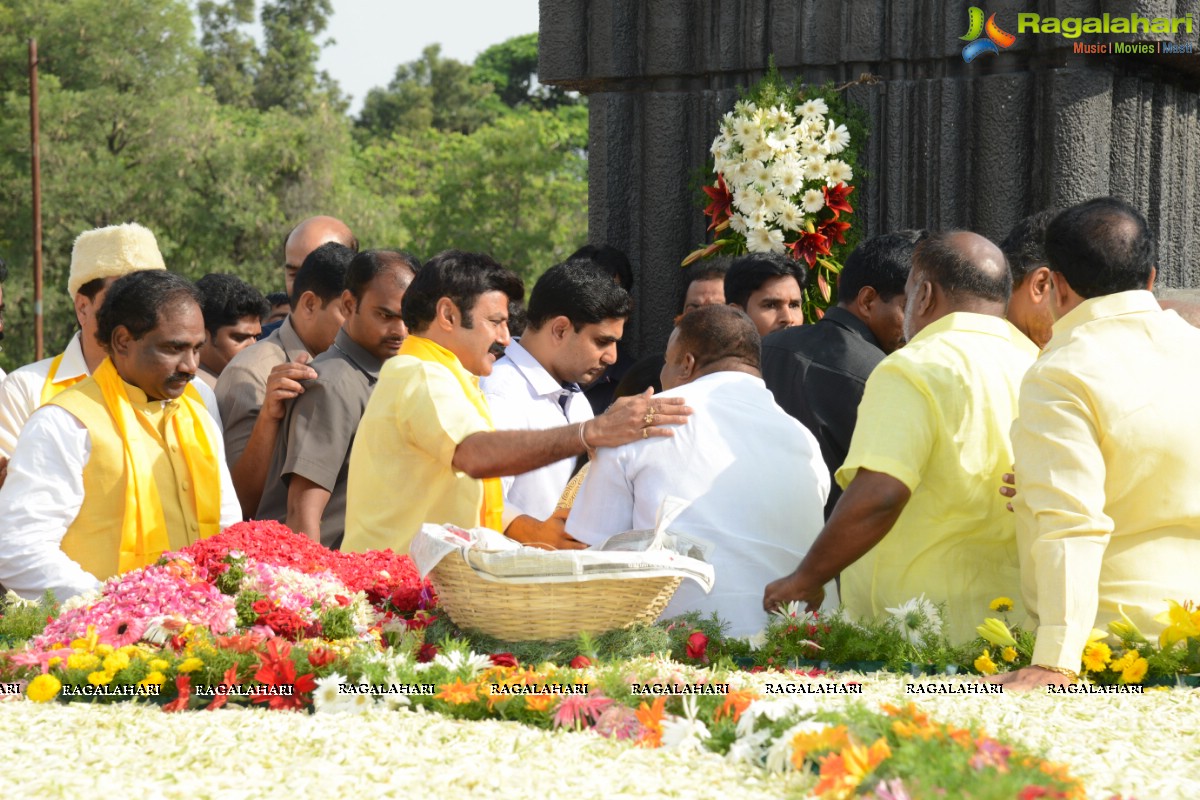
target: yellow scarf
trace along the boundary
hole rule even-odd
[[[60,354],[52,360],[48,374],[41,391],[39,407],[44,405],[64,390],[87,378],[86,374],[67,379],[58,384],[54,381],[66,352]]]
[[[106,358],[93,374],[124,445],[126,471],[125,504],[122,523],[119,571],[124,572],[154,563],[170,546],[158,489],[153,479],[152,467],[138,459],[131,447],[130,432],[139,425],[158,442],[162,436],[143,415],[136,413],[123,381],[110,360]],[[220,531],[220,478],[215,452],[200,415],[207,413],[199,394],[189,385],[170,420],[177,437],[193,484],[200,539],[214,535]]]
[[[458,381],[466,397],[493,430],[494,425],[486,399],[479,387],[477,377],[466,371],[455,354],[449,350],[424,337],[408,335],[397,354],[411,356],[420,360],[446,366]],[[479,520],[483,526],[498,531],[502,531],[503,493],[500,478],[483,479],[484,497]]]

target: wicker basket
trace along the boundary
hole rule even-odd
[[[548,583],[500,583],[480,578],[459,553],[451,553],[442,559],[429,575],[437,593],[440,606],[459,627],[472,629],[505,641],[554,640],[574,637],[583,632],[594,635],[640,623],[651,623],[661,614],[682,580],[678,576]]]

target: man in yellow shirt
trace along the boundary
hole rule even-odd
[[[113,575],[153,563],[163,554],[212,535],[241,518],[223,455],[221,434],[192,384],[205,336],[198,290],[185,278],[159,269],[128,274],[113,283],[98,314],[96,335],[109,354],[89,377],[58,394],[32,414],[19,439],[0,498],[0,581],[26,598],[36,598],[49,588],[61,600],[93,588]]]
[[[934,234],[917,245],[906,289],[905,334],[909,343],[880,362],[868,379],[847,458],[835,478],[846,489],[813,547],[794,573],[767,586],[763,604],[768,610],[795,599],[819,608],[824,593],[820,587],[840,573],[843,605],[853,618],[876,618],[922,593],[935,603],[945,603],[945,627],[952,642],[969,641],[993,597],[1008,592],[1019,581],[1014,522],[996,488],[1012,463],[1008,432],[1015,415],[1019,382],[1037,354],[1037,348],[1003,317],[1012,282],[1003,254],[990,241],[970,232]]]
[[[664,426],[684,422],[687,411],[681,399],[651,399],[650,393],[616,402],[608,412],[590,421],[543,430],[495,431],[487,402],[478,385],[478,377],[489,375],[501,349],[509,343],[509,304],[521,302],[524,292],[520,278],[486,255],[447,250],[431,259],[416,276],[404,295],[401,314],[410,334],[396,356],[386,361],[362,418],[351,453],[348,480],[346,526],[342,550],[352,552],[388,548],[404,553],[423,523],[503,529],[501,476],[520,474],[583,453],[586,448],[620,445],[638,438],[672,435]],[[538,525],[521,516],[522,524],[508,532],[526,543],[560,547],[583,547],[565,534],[563,518],[553,518]]]
[[[1082,652],[1093,627],[1103,629],[1123,613],[1149,637],[1164,627],[1153,618],[1167,610],[1167,601],[1200,600],[1200,421],[1194,412],[1200,391],[1200,332],[1171,311],[1163,311],[1150,293],[1155,275],[1155,243],[1144,218],[1135,208],[1116,198],[1098,198],[1063,211],[1049,226],[1045,239],[1054,285],[1052,310],[1057,318],[1050,343],[1021,386],[1020,415],[1012,430],[1018,491],[1014,497],[1024,602],[1038,633],[1030,667],[1003,677],[1012,689],[1064,682],[1080,669]]]

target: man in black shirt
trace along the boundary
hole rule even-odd
[[[849,257],[838,281],[838,301],[817,324],[786,328],[764,337],[762,349],[762,375],[780,407],[804,424],[816,436],[831,477],[832,491],[825,508],[825,518],[829,517],[842,491],[832,477],[845,459],[857,419],[857,409],[863,395],[866,380],[876,364],[903,344],[903,323],[905,304],[905,286],[910,269],[913,248],[924,232],[906,231],[877,236],[861,244]]]

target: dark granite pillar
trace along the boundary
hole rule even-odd
[[[981,2],[946,0],[540,0],[540,80],[590,95],[589,239],[624,248],[635,266],[638,314],[628,338],[645,353],[663,348],[679,290],[679,261],[705,238],[705,224],[696,202],[694,178],[703,176],[718,120],[735,102],[738,88],[760,79],[772,54],[783,75],[814,83],[851,81],[866,71],[880,77],[878,84],[851,88],[850,96],[871,118],[862,164],[869,176],[856,175],[856,223],[869,235],[900,227],[969,228],[999,240],[1019,218],[1050,205],[1065,205],[1101,194],[1119,194],[1143,208],[1160,239],[1160,279],[1167,287],[1200,285],[1200,0],[1061,0]],[[1085,55],[1072,53],[1072,41],[1053,35],[1022,34],[1010,49],[965,63],[961,54],[972,3],[995,15],[1002,28],[1017,34],[1016,12],[1035,11],[1045,16],[1193,16],[1193,32],[1174,41],[1193,44],[1195,55]],[[1143,36],[1084,35],[1079,43],[1147,39]]]

